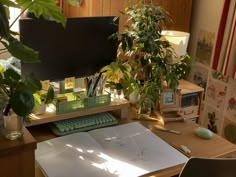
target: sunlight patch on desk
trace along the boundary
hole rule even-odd
[[[40,119],[40,117],[39,117],[35,114],[30,114],[30,118],[35,120],[36,119]]]
[[[50,113],[55,112],[56,112],[56,106],[53,104],[48,104],[46,108],[46,112]]]
[[[110,173],[118,175],[120,177],[126,177],[139,176],[141,174],[145,174],[149,172],[145,170],[137,167],[131,164],[121,161],[118,160],[111,157],[110,156],[103,153],[102,153],[99,155],[98,156],[106,160],[107,161],[101,164],[100,164],[95,163],[91,164],[101,169],[109,172]]]

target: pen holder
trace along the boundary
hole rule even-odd
[[[81,98],[77,100],[69,101],[65,101],[57,102],[56,105],[56,114],[62,114],[71,112],[80,111],[85,109],[94,108],[96,107],[109,105],[111,102],[111,98],[109,93],[106,94],[93,97],[89,97]]]
[[[86,109],[88,108],[92,108],[102,106],[109,105],[111,103],[111,99],[110,94],[103,94],[105,95],[101,95],[93,97],[88,97],[84,98],[84,104]]]

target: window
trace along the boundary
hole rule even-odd
[[[10,14],[9,24],[10,26],[19,15],[21,13],[21,9],[11,7],[9,8]],[[19,32],[19,24],[18,19],[11,28],[12,31]]]

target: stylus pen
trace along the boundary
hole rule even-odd
[[[191,156],[191,152],[189,148],[185,146],[182,145],[178,145],[174,143],[169,143],[171,146],[178,150],[186,156],[190,158]],[[187,149],[188,150],[185,149],[186,147]]]
[[[162,131],[176,134],[180,135],[181,133],[181,132],[174,130],[167,129],[163,127],[159,127],[155,126],[153,127],[157,129],[157,130],[161,130]]]

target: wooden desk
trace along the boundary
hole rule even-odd
[[[199,125],[191,121],[183,123],[179,122],[178,122],[166,124],[165,127],[172,130],[176,130],[181,132],[183,134],[179,135],[175,134],[161,131],[154,128],[153,127],[155,124],[148,122],[142,122],[142,124],[149,128],[156,134],[164,140],[169,143],[174,143],[180,145],[184,145],[190,148],[192,152],[192,157],[205,157],[209,158],[218,157],[236,157],[236,145],[233,144],[219,136],[215,134],[211,140],[208,140],[202,139],[193,134],[193,130],[198,127],[199,127]],[[147,175],[144,176],[146,177],[166,177],[173,176],[179,174],[184,165],[180,165],[175,167],[167,169],[154,173]]]
[[[11,140],[7,140],[3,137],[0,137],[0,176],[3,177],[33,177],[35,173],[34,163],[35,161],[35,154],[34,154],[36,147],[36,141],[28,131],[27,129],[24,129],[24,134],[22,139],[10,141]]]
[[[138,121],[146,127],[150,129],[151,131],[164,140],[168,143],[174,143],[180,145],[184,145],[190,148],[192,152],[192,156],[197,157],[205,157],[209,158],[218,157],[236,157],[236,145],[233,144],[219,136],[215,134],[211,140],[202,139],[193,134],[193,130],[199,126],[201,126],[191,121],[183,122],[172,122],[165,125],[166,128],[179,131],[182,133],[181,135],[165,132],[153,128],[157,123],[150,121]],[[51,133],[48,128],[46,124],[42,124],[44,125],[40,125],[33,127],[28,127],[29,130],[36,139],[39,142],[51,139],[57,137]],[[173,167],[153,173],[142,176],[144,177],[168,177],[173,176],[179,174],[184,164]],[[130,119],[120,119],[119,124],[123,124],[134,121],[131,119],[135,117],[134,110],[130,109],[128,117]],[[36,173],[35,177],[45,177],[37,165],[36,166]]]

